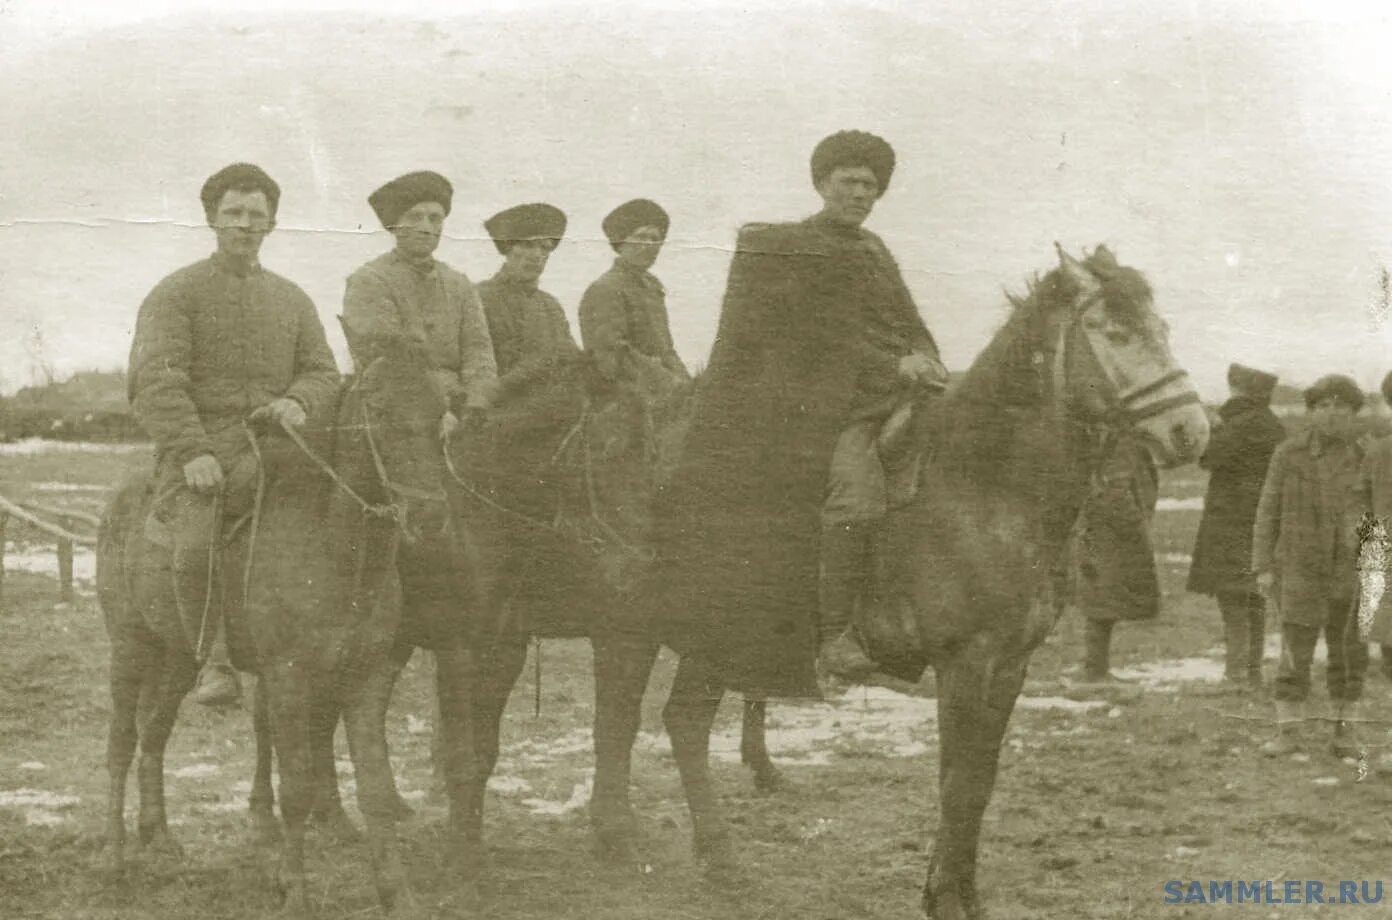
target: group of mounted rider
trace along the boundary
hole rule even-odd
[[[164,279],[140,308],[128,377],[134,414],[156,443],[156,473],[121,490],[103,524],[97,583],[112,640],[113,713],[108,752],[113,869],[121,869],[126,773],[139,743],[142,841],[166,840],[162,754],[180,702],[206,660],[205,699],[236,697],[223,658],[260,677],[280,766],[284,843],[277,876],[292,914],[309,914],[304,825],[333,782],[332,733],[340,712],[348,732],[379,897],[395,915],[416,916],[394,831],[396,805],[383,725],[394,677],[414,646],[434,650],[452,846],[463,880],[474,876],[486,780],[497,758],[498,720],[525,653],[525,633],[589,635],[594,646],[596,775],[589,811],[603,852],[629,854],[636,835],[628,782],[642,696],[660,641],[680,656],[663,716],[691,814],[695,853],[713,870],[739,867],[708,771],[709,736],[724,692],[746,694],[746,756],[767,781],[762,700],[811,696],[880,671],[910,680],[937,671],[941,823],[922,896],[926,913],[949,920],[981,916],[975,870],[982,815],[992,793],[1002,739],[1030,657],[1059,613],[1045,598],[1086,500],[1123,437],[1140,444],[1166,467],[1194,460],[1205,446],[1209,425],[1142,276],[1101,246],[1078,261],[1058,247],[1058,265],[1032,283],[965,375],[951,389],[935,343],[887,246],[863,225],[890,184],[897,160],[887,141],[862,131],[839,131],[818,143],[808,165],[820,208],[806,220],[740,228],[708,365],[694,382],[674,350],[662,285],[651,272],[671,222],[658,203],[639,198],[616,207],[601,224],[617,258],[579,303],[580,344],[539,278],[566,229],[565,215],[546,203],[519,204],[485,221],[505,263],[480,286],[434,257],[454,199],[449,181],[429,171],[390,180],[367,198],[395,246],[349,275],[341,318],[355,367],[351,385],[341,383],[314,306],[297,286],[260,266],[259,247],[274,227],[281,190],[258,166],[236,163],[207,179],[201,197],[218,251]],[[556,536],[623,550],[580,557],[601,574],[598,605],[579,633],[540,627],[512,609],[575,575],[574,554],[552,553]],[[539,607],[585,604],[555,591]]]
[[[870,534],[892,491],[880,442],[887,428],[901,427],[915,400],[946,385],[935,344],[885,244],[862,226],[889,183],[896,161],[890,145],[874,135],[848,130],[826,138],[811,155],[811,179],[824,207],[797,225],[746,227],[744,242],[794,247],[811,242],[832,254],[817,277],[758,279],[766,288],[752,299],[765,301],[774,284],[802,288],[778,293],[795,301],[834,300],[835,315],[811,324],[768,322],[767,355],[713,356],[708,397],[736,410],[720,420],[735,442],[724,459],[753,459],[737,479],[774,488],[779,477],[803,489],[791,499],[822,510],[819,532],[789,535],[815,549],[822,664],[831,674],[863,679],[873,667],[846,627],[867,568]],[[150,527],[170,548],[176,596],[193,648],[210,657],[197,696],[212,705],[236,699],[238,692],[210,582],[210,557],[221,522],[246,513],[253,499],[259,464],[306,462],[283,437],[255,456],[244,423],[254,416],[291,429],[328,416],[340,377],[314,305],[297,285],[260,265],[259,248],[276,224],[281,188],[258,166],[234,163],[208,178],[201,191],[204,213],[218,240],[214,254],[163,279],[141,306],[130,359],[129,395],[135,416],[156,444],[156,496]],[[395,247],[348,275],[341,317],[356,365],[365,365],[381,341],[403,336],[421,343],[447,410],[438,423],[441,440],[470,437],[460,422],[504,405],[580,350],[558,301],[538,286],[549,256],[566,234],[566,214],[547,203],[518,204],[484,221],[504,263],[493,277],[478,284],[434,256],[454,201],[450,181],[435,172],[414,172],[386,182],[367,199]],[[613,209],[601,226],[616,254],[613,266],[590,286],[579,305],[581,341],[598,371],[621,391],[660,376],[680,385],[690,377],[673,345],[662,284],[650,270],[668,235],[670,215],[656,202],[638,198]],[[796,366],[799,337],[840,337],[839,362],[811,367]],[[802,417],[796,425],[770,426],[786,409]],[[754,398],[766,404],[756,416],[748,408]],[[749,322],[755,317],[725,316],[724,323]],[[782,365],[774,352],[780,347],[792,363]]]

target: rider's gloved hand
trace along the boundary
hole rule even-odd
[[[221,486],[224,479],[222,468],[216,458],[209,454],[203,454],[186,463],[183,468],[184,475],[187,485],[196,491],[210,491]]]
[[[439,431],[440,440],[447,440],[457,431],[460,426],[460,421],[457,415],[452,411],[447,411],[442,415]]]
[[[297,428],[303,426],[306,420],[306,414],[302,405],[296,400],[286,397],[281,397],[267,404],[265,408],[267,416],[274,422],[286,428]]]
[[[912,353],[901,358],[899,362],[899,374],[916,384],[942,389],[946,388],[948,380],[948,373],[944,365],[934,357],[924,353]]]

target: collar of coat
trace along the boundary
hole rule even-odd
[[[239,277],[248,277],[263,271],[258,260],[249,264],[230,257],[220,251],[215,250],[209,261],[217,271]]]

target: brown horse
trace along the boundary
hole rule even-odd
[[[468,520],[488,522],[478,529],[480,542],[489,544],[495,574],[493,628],[479,648],[480,682],[474,700],[476,770],[471,800],[480,802],[498,757],[501,716],[525,660],[528,638],[590,638],[596,689],[595,741],[597,769],[591,811],[602,850],[611,857],[628,853],[632,815],[628,802],[630,751],[639,726],[640,706],[659,649],[645,622],[637,620],[628,594],[647,569],[647,521],[656,482],[672,464],[689,416],[692,387],[651,380],[638,384],[652,398],[645,400],[619,391],[596,374],[589,355],[567,360],[493,413],[482,429],[456,446],[452,487]],[[787,784],[769,756],[765,740],[765,701],[746,700],[740,753],[761,792],[774,792]],[[481,812],[470,828],[476,839],[481,832]]]
[[[914,499],[890,513],[877,543],[875,583],[858,619],[863,636],[882,665],[904,677],[932,665],[936,671],[940,740],[940,818],[922,902],[926,915],[939,920],[973,920],[984,916],[975,883],[981,820],[993,789],[1002,738],[1024,680],[1029,656],[1054,625],[1053,605],[1039,602],[1115,431],[1128,428],[1145,436],[1160,462],[1169,467],[1194,460],[1207,442],[1208,422],[1187,377],[1170,353],[1166,327],[1153,310],[1149,287],[1136,270],[1120,266],[1103,247],[1080,263],[1059,251],[1061,265],[1036,282],[962,380],[919,418],[913,433],[922,461]],[[664,714],[693,821],[696,852],[716,869],[736,870],[730,837],[708,775],[708,745],[715,712],[723,692],[718,663],[682,657]],[[607,765],[620,773],[626,762]]]
[[[302,452],[278,435],[259,439],[264,455],[281,454],[279,463],[267,463],[260,511],[225,557],[225,594],[244,596],[229,603],[228,634],[234,665],[258,675],[266,699],[279,763],[284,838],[277,876],[288,916],[310,915],[304,864],[305,828],[325,766],[313,739],[331,731],[340,711],[347,727],[378,895],[393,916],[416,916],[395,837],[395,800],[384,734],[384,717],[397,664],[390,658],[401,637],[397,559],[451,522],[442,485],[444,470],[436,433],[444,402],[427,374],[423,351],[407,340],[376,342],[377,356],[340,398],[336,425],[312,433]],[[164,810],[163,753],[182,698],[193,685],[198,666],[175,603],[166,550],[149,542],[145,525],[150,485],[147,478],[125,485],[103,520],[98,551],[98,590],[112,644],[112,717],[107,760],[111,779],[108,824],[111,869],[124,868],[126,774],[139,744],[140,841],[173,849]],[[468,693],[474,679],[464,630],[444,648],[438,679],[450,765],[451,814],[457,828],[474,807],[465,799],[471,762]],[[460,837],[460,855],[468,859],[468,845]]]

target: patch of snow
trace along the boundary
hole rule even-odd
[[[110,487],[102,484],[60,482],[52,481],[31,484],[29,488],[41,492],[83,492],[106,493],[111,491]]]
[[[58,564],[56,548],[45,551],[30,550],[22,551],[13,544],[7,544],[4,562],[7,571],[21,571],[33,574],[49,575],[56,578],[58,574]],[[73,575],[75,580],[88,581],[95,580],[96,555],[92,549],[83,547],[74,547],[73,562]]]
[[[30,771],[34,772],[46,770],[47,768],[45,764],[35,761],[27,761],[19,764],[18,769],[26,771]]]
[[[36,809],[27,812],[25,816],[26,826],[53,827],[62,824],[66,820],[62,815],[40,809]]]
[[[1067,713],[1081,714],[1108,707],[1108,703],[1103,700],[1075,700],[1059,697],[1043,696],[1039,697],[1029,696],[1020,696],[1016,704],[1017,709],[1021,709],[1033,711],[1059,711]]]
[[[1192,557],[1189,553],[1171,552],[1167,552],[1160,555],[1162,561],[1168,563],[1182,565],[1188,565],[1192,564]]]
[[[90,442],[60,441],[33,437],[0,444],[0,456],[30,456],[51,453],[101,453],[120,454],[151,450],[149,444],[104,443]]]
[[[539,798],[523,799],[522,804],[536,814],[552,816],[562,816],[581,809],[589,802],[593,787],[593,770],[587,770],[583,781],[574,785],[571,795],[566,801],[562,802]]]
[[[1223,679],[1224,663],[1214,658],[1195,657],[1142,663],[1126,668],[1115,669],[1116,676],[1129,680],[1133,680],[1149,688],[1173,687],[1182,683],[1217,683]]]
[[[1204,507],[1204,498],[1200,496],[1184,498],[1161,497],[1156,501],[1156,511],[1201,511]]]
[[[220,773],[220,767],[212,763],[203,762],[182,767],[172,771],[170,775],[182,779],[196,779],[210,777]]]
[[[505,775],[495,775],[489,778],[487,785],[489,790],[501,795],[519,795],[532,791],[532,785],[520,777]]]
[[[42,790],[27,788],[0,791],[0,807],[39,809],[64,809],[73,807],[80,803],[80,797],[69,795],[62,795]]]

